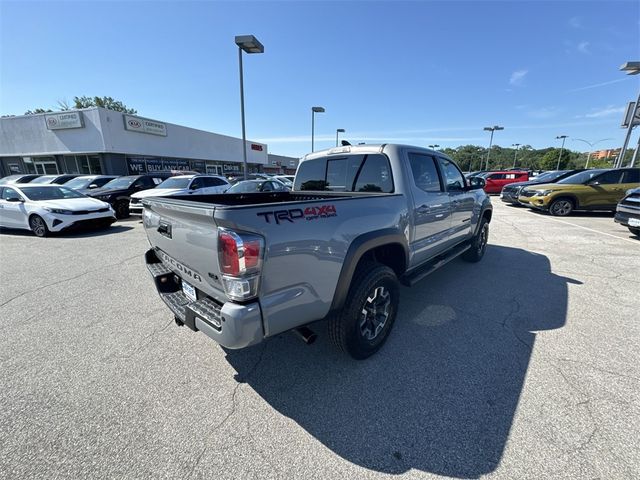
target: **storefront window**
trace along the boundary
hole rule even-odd
[[[64,163],[65,173],[71,174],[75,174],[80,173],[76,162],[75,156],[71,155],[65,155],[64,158]]]
[[[99,155],[91,155],[87,158],[89,159],[90,173],[95,174],[102,174],[101,164]]]
[[[35,174],[36,170],[32,160],[31,157],[23,157],[23,161],[25,166],[26,173]]]

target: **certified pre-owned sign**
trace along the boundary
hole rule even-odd
[[[83,112],[65,112],[45,115],[44,117],[47,129],[52,130],[79,128],[84,127],[82,113]]]
[[[162,136],[167,136],[166,124],[157,121],[136,116],[124,115],[124,122],[126,130],[150,134]]]

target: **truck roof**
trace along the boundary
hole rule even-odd
[[[419,150],[432,153],[436,153],[436,151],[425,147],[420,147],[412,145],[402,144],[395,144],[390,143],[386,144],[369,144],[334,147],[310,153],[302,157],[301,161],[324,157],[330,155],[349,153],[369,154],[376,153],[381,153],[386,150],[410,148],[415,150]]]

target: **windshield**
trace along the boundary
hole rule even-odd
[[[251,193],[260,192],[262,186],[264,182],[243,181],[236,184],[228,189],[226,193]]]
[[[55,200],[77,198],[84,198],[85,196],[73,190],[66,187],[50,187],[22,187],[23,194],[30,200],[36,201],[47,200]]]
[[[48,184],[52,182],[56,177],[57,176],[42,176],[35,179],[28,183],[35,184]]]
[[[187,188],[189,184],[193,177],[173,177],[165,180],[159,184],[156,188],[163,189],[161,188],[174,189],[183,189]]]
[[[607,171],[608,170],[602,169],[595,169],[593,170],[587,170],[570,176],[557,182],[559,184],[581,184],[586,182],[598,175]]]
[[[140,177],[134,176],[124,176],[115,179],[105,184],[102,188],[107,189],[121,189],[128,188],[133,182]]]
[[[78,177],[65,183],[65,187],[76,189],[83,189],[88,187],[94,179],[94,177]]]

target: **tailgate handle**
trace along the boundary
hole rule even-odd
[[[158,227],[157,230],[158,233],[168,238],[172,238],[171,226],[170,224],[161,222]]]

